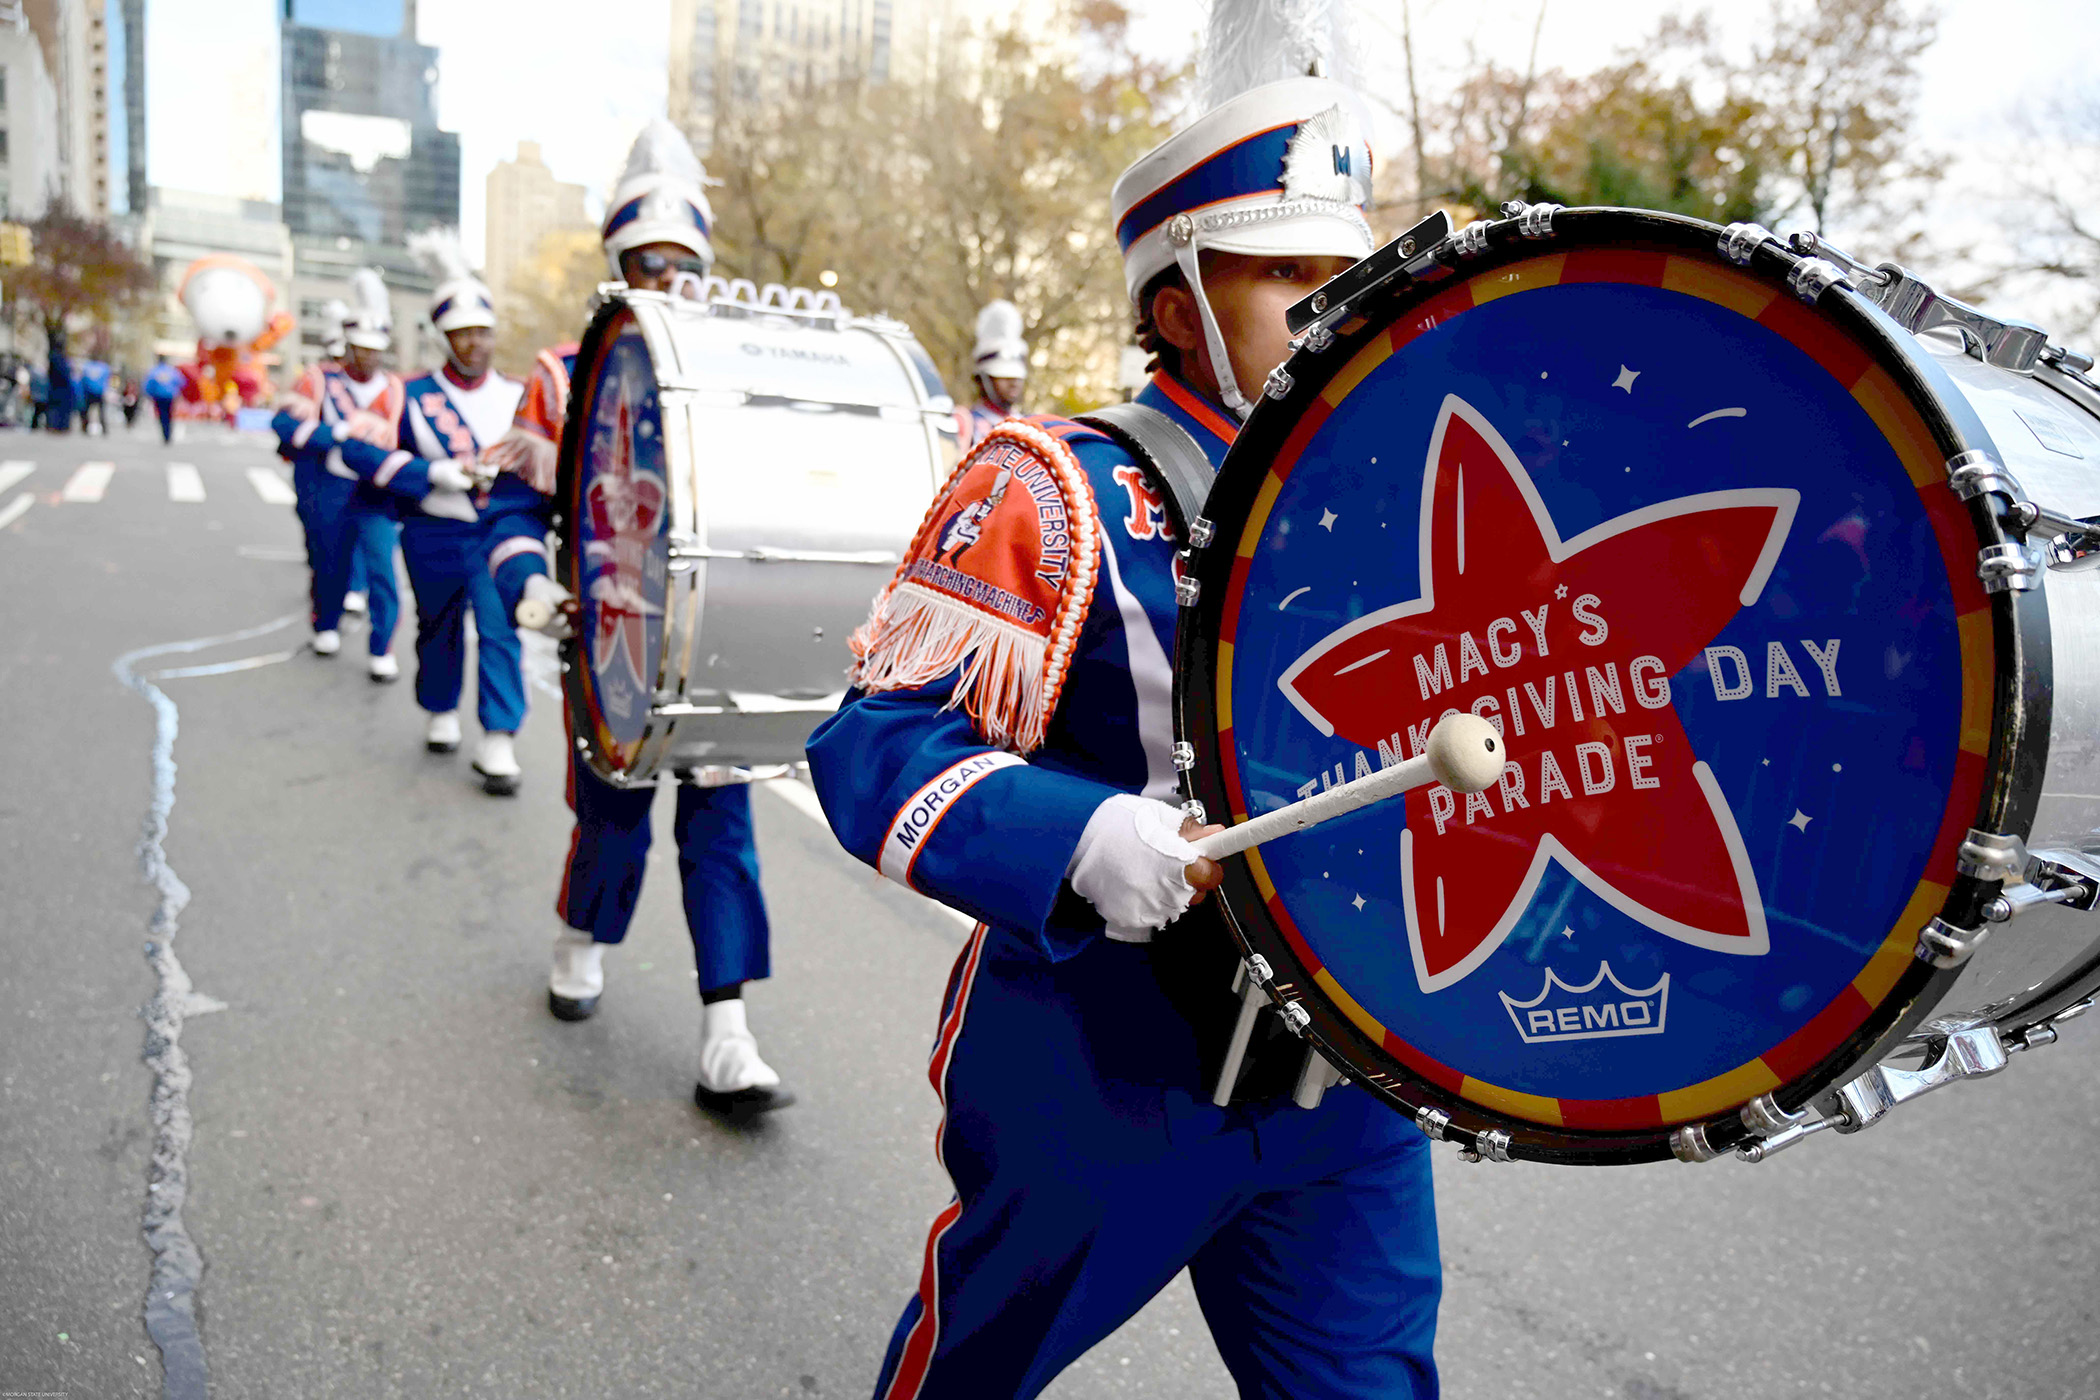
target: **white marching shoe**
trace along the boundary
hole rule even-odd
[[[459,719],[456,710],[430,714],[426,730],[426,748],[432,753],[450,753],[456,751],[461,743],[462,733]]]
[[[602,960],[604,947],[585,932],[565,927],[555,941],[548,993],[549,1009],[557,1019],[574,1022],[587,1019],[595,1012],[603,986]]]
[[[335,628],[316,632],[312,640],[312,649],[316,655],[324,657],[333,657],[340,651],[341,641],[339,632]]]
[[[345,613],[356,615],[361,615],[367,612],[367,597],[364,592],[352,591],[345,594],[342,607]]]
[[[732,1117],[755,1115],[793,1104],[795,1095],[783,1087],[779,1075],[760,1057],[754,1036],[748,1028],[745,1006],[740,997],[703,1005],[700,1078],[694,1093],[697,1106]]]
[[[515,757],[512,734],[506,732],[492,731],[485,733],[478,746],[471,766],[482,775],[484,791],[491,796],[514,796],[518,789],[522,771]]]
[[[398,679],[400,672],[398,663],[392,653],[370,656],[368,660],[368,673],[371,680],[376,683],[390,683]]]

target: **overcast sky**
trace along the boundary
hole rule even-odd
[[[484,179],[496,161],[511,156],[519,139],[538,141],[557,176],[590,187],[594,204],[614,176],[638,125],[664,110],[668,0],[503,0],[419,0],[419,37],[440,49],[440,123],[462,137],[462,239],[471,251],[481,247]],[[155,184],[276,200],[278,190],[276,0],[154,0],[149,7],[149,180]],[[1919,137],[1943,151],[1990,134],[2015,97],[2059,92],[2100,52],[2100,4],[2092,0],[1949,0],[1941,6],[1941,39],[1925,60]],[[1541,0],[1415,0],[1415,41],[1424,83],[1432,92],[1476,50],[1514,65],[1524,62]],[[1663,14],[1700,8],[1670,0],[1546,0],[1540,65],[1586,71],[1643,37]],[[1204,11],[1202,0],[1134,0],[1141,46],[1176,58],[1189,54]],[[401,0],[297,0],[315,18],[398,13]],[[1745,46],[1755,40],[1764,6],[1730,5],[1729,42]],[[1372,0],[1363,6],[1371,27],[1398,14],[1394,0]]]

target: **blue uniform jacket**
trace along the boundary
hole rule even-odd
[[[1119,792],[1174,799],[1171,663],[1176,617],[1173,570],[1176,544],[1131,455],[1107,438],[1076,423],[1037,419],[1075,450],[1100,520],[1101,563],[1062,694],[1041,746],[1023,760],[986,742],[967,713],[946,706],[962,669],[933,685],[870,694],[855,689],[807,745],[813,778],[830,823],[848,851],[884,873],[1024,940],[1054,961],[1077,953],[1104,930],[1098,913],[1066,885],[1065,874],[1082,831],[1100,802]],[[1217,466],[1237,426],[1187,386],[1162,372],[1137,397],[1184,427]]]
[[[361,454],[384,454],[384,450],[343,436],[343,426],[358,408],[348,377],[337,368],[310,367],[298,382],[297,391],[313,399],[321,416],[307,421],[281,408],[272,418],[272,428],[280,441],[279,454],[299,469],[325,473],[358,483],[350,500],[361,509],[394,514],[396,505],[387,492],[370,483],[369,476],[350,465],[348,452],[337,452],[338,447],[355,447]],[[388,398],[383,392],[371,407],[383,412]]]

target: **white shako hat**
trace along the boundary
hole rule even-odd
[[[430,321],[441,332],[497,325],[491,290],[471,271],[454,230],[439,227],[409,236],[408,249],[418,257],[437,281],[430,308]]]
[[[360,268],[351,275],[351,301],[343,325],[343,339],[350,345],[376,350],[384,350],[390,347],[392,318],[391,299],[380,273],[372,268]]]
[[[620,256],[628,250],[654,243],[672,243],[687,249],[711,267],[714,261],[711,239],[712,211],[705,193],[706,173],[684,135],[670,121],[655,117],[641,130],[631,148],[626,167],[610,201],[601,237],[613,277],[621,278]]]
[[[1348,56],[1342,0],[1214,0],[1202,61],[1207,112],[1138,160],[1117,180],[1112,193],[1112,213],[1133,305],[1151,280],[1179,265],[1198,306],[1225,404],[1244,416],[1251,406],[1235,380],[1217,323],[1202,288],[1198,255],[1207,249],[1258,256],[1368,256],[1374,243],[1365,211],[1372,185],[1369,108],[1350,86],[1321,74]]]
[[[1023,335],[1022,313],[1012,302],[1003,299],[990,302],[979,312],[976,323],[976,338],[973,353],[973,372],[979,380],[995,378],[1025,379],[1029,373],[1028,347]]]
[[[345,343],[344,334],[346,321],[351,313],[348,305],[340,299],[330,299],[321,306],[320,314],[323,351],[331,358],[340,358],[344,352]]]

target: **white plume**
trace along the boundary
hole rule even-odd
[[[406,240],[408,251],[420,261],[438,284],[474,276],[455,229],[439,227],[410,234]]]
[[[324,303],[321,309],[321,319],[332,335],[340,333],[343,325],[350,314],[350,307],[340,299],[330,299]]]
[[[668,175],[688,184],[697,190],[704,187],[707,181],[703,168],[686,138],[675,125],[659,116],[648,122],[637,136],[631,148],[620,184],[651,175]]]
[[[350,280],[351,306],[359,316],[374,316],[379,323],[391,321],[391,299],[380,273],[375,268],[365,267],[354,271]]]
[[[1289,78],[1307,76],[1317,66],[1321,74],[1355,88],[1350,0],[1212,0],[1205,37],[1198,61],[1198,84],[1203,110],[1211,110],[1254,88]]]
[[[1015,304],[1004,299],[991,301],[980,310],[976,322],[976,345],[981,348],[1002,345],[1023,340],[1024,326],[1022,314]]]

